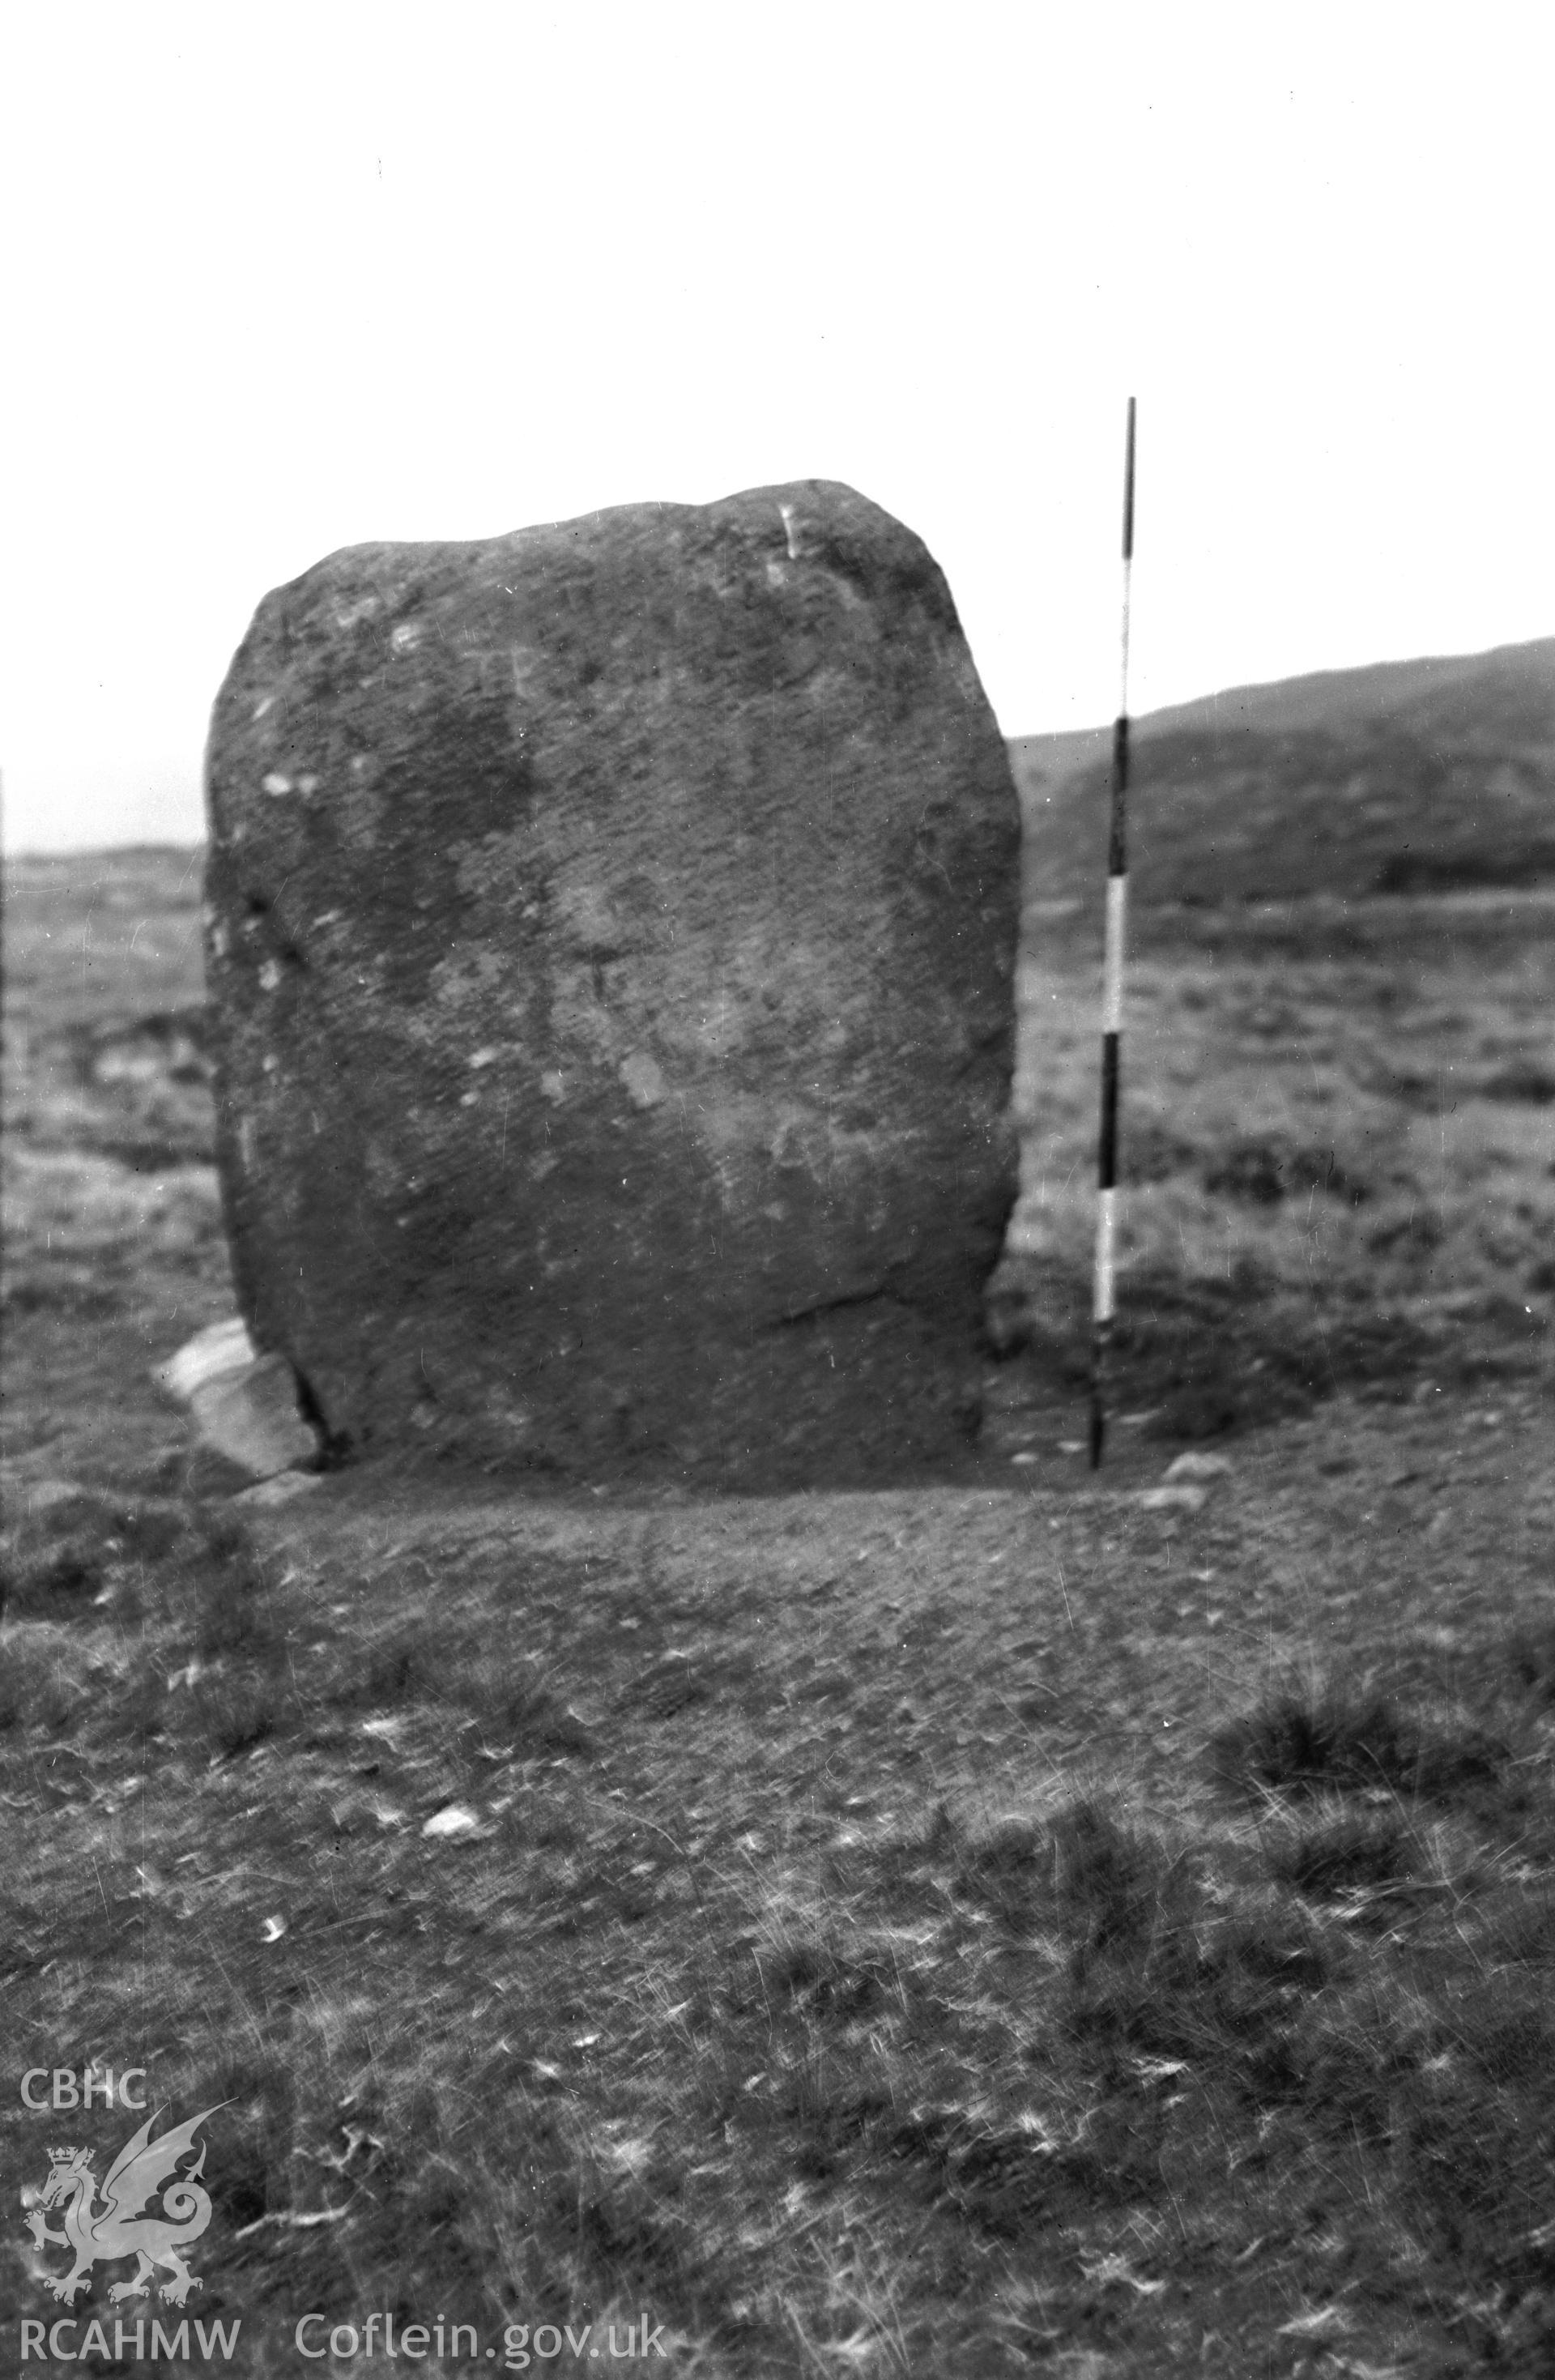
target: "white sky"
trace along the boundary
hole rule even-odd
[[[211,700],[259,596],[338,545],[371,538],[474,537],[638,498],[698,501],[796,476],[844,479],[922,533],[947,573],[986,686],[1007,734],[1091,724],[1113,711],[1124,404],[1141,407],[1133,696],[1138,710],[1237,683],[1428,651],[1469,650],[1553,632],[1551,9],[1525,5],[1072,0],[508,0],[14,4],[0,20],[0,744],[6,844],[15,850],[198,836],[200,758]]]

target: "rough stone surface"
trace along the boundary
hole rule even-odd
[[[200,1442],[241,1468],[252,1479],[262,1480],[317,1459],[318,1448],[312,1432],[298,1413],[296,1378],[286,1357],[274,1354],[259,1357],[244,1373],[211,1380],[195,1390],[189,1404]]]
[[[981,1288],[997,1257],[1015,1181],[1010,1123],[1019,816],[1004,751],[940,570],[917,537],[846,487],[810,481],[698,507],[636,505],[471,544],[368,545],[334,554],[262,602],[216,702],[208,758],[207,953],[218,1090],[218,1152],[240,1305],[259,1348],[285,1354],[337,1450],[431,1451],[595,1476],[626,1469],[830,1478],[903,1472],[974,1427]]]

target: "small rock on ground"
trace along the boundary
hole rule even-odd
[[[317,1473],[288,1471],[265,1479],[232,1497],[232,1503],[245,1507],[269,1507],[282,1504],[323,1484],[322,1475]]]
[[[1230,1458],[1222,1454],[1195,1451],[1187,1451],[1174,1458],[1163,1475],[1165,1481],[1203,1481],[1215,1479],[1230,1475],[1234,1467]]]
[[[262,1481],[317,1461],[318,1437],[298,1411],[297,1379],[287,1360],[277,1354],[257,1354],[244,1323],[237,1318],[198,1333],[152,1376],[159,1390],[188,1408],[193,1422],[198,1456],[209,1452],[235,1468],[241,1480]]]
[[[1160,1487],[1144,1491],[1139,1498],[1140,1506],[1147,1511],[1172,1511],[1198,1512],[1208,1500],[1208,1492],[1204,1488],[1186,1485]]]

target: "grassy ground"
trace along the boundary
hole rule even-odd
[[[9,909],[10,965],[33,1060],[12,1087],[0,1758],[8,1824],[0,1979],[15,2069],[146,2066],[151,2105],[212,2115],[192,2319],[241,2323],[245,2369],[297,2372],[297,2317],[469,2326],[435,2368],[577,2360],[647,2321],[666,2367],[686,2373],[1064,2375],[1545,2373],[1555,2354],[1555,1618],[1549,1376],[1549,919],[1510,902],[1160,914],[1145,921],[1131,1025],[1129,1264],[1109,1467],[1095,1480],[1075,1458],[1094,1057],[1094,946],[1073,917],[1033,918],[1021,1099],[1033,1129],[980,1467],[961,1488],[737,1502],[597,1492],[496,1500],[346,1473],[245,1522],[200,1493],[145,1371],[230,1300],[200,1108],[191,910],[173,868],[151,862],[128,909],[20,884]],[[6,2186],[37,2194],[55,2144],[88,2141],[102,2170],[139,2117],[33,2114],[8,2084],[0,2103]],[[0,2339],[59,2314],[16,2216],[0,2256]],[[1140,1499],[1183,1443],[1229,1455],[1197,1509]],[[113,2323],[105,2265],[77,2316]]]
[[[1121,1382],[1176,1435],[1201,1436],[1298,1407],[1314,1390],[1350,1382],[1403,1395],[1424,1379],[1466,1382],[1541,1369],[1555,1287],[1555,892],[1146,911],[1137,922],[1124,1062]],[[1024,1191],[1005,1269],[1011,1336],[1073,1374],[1082,1363],[1088,1244],[1093,1228],[1097,1048],[1096,933],[1084,915],[1036,906],[1028,918],[1017,1111],[1025,1129]]]

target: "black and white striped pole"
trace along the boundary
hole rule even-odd
[[[1129,751],[1128,671],[1135,491],[1136,400],[1128,400],[1124,480],[1120,707],[1114,728],[1106,900],[1097,1220],[1094,1265],[1088,1461],[1093,1471],[1101,1463],[1106,1417],[1106,1363],[1115,1307],[1115,1251],[1118,1113],[1126,912],[1126,820]]]

